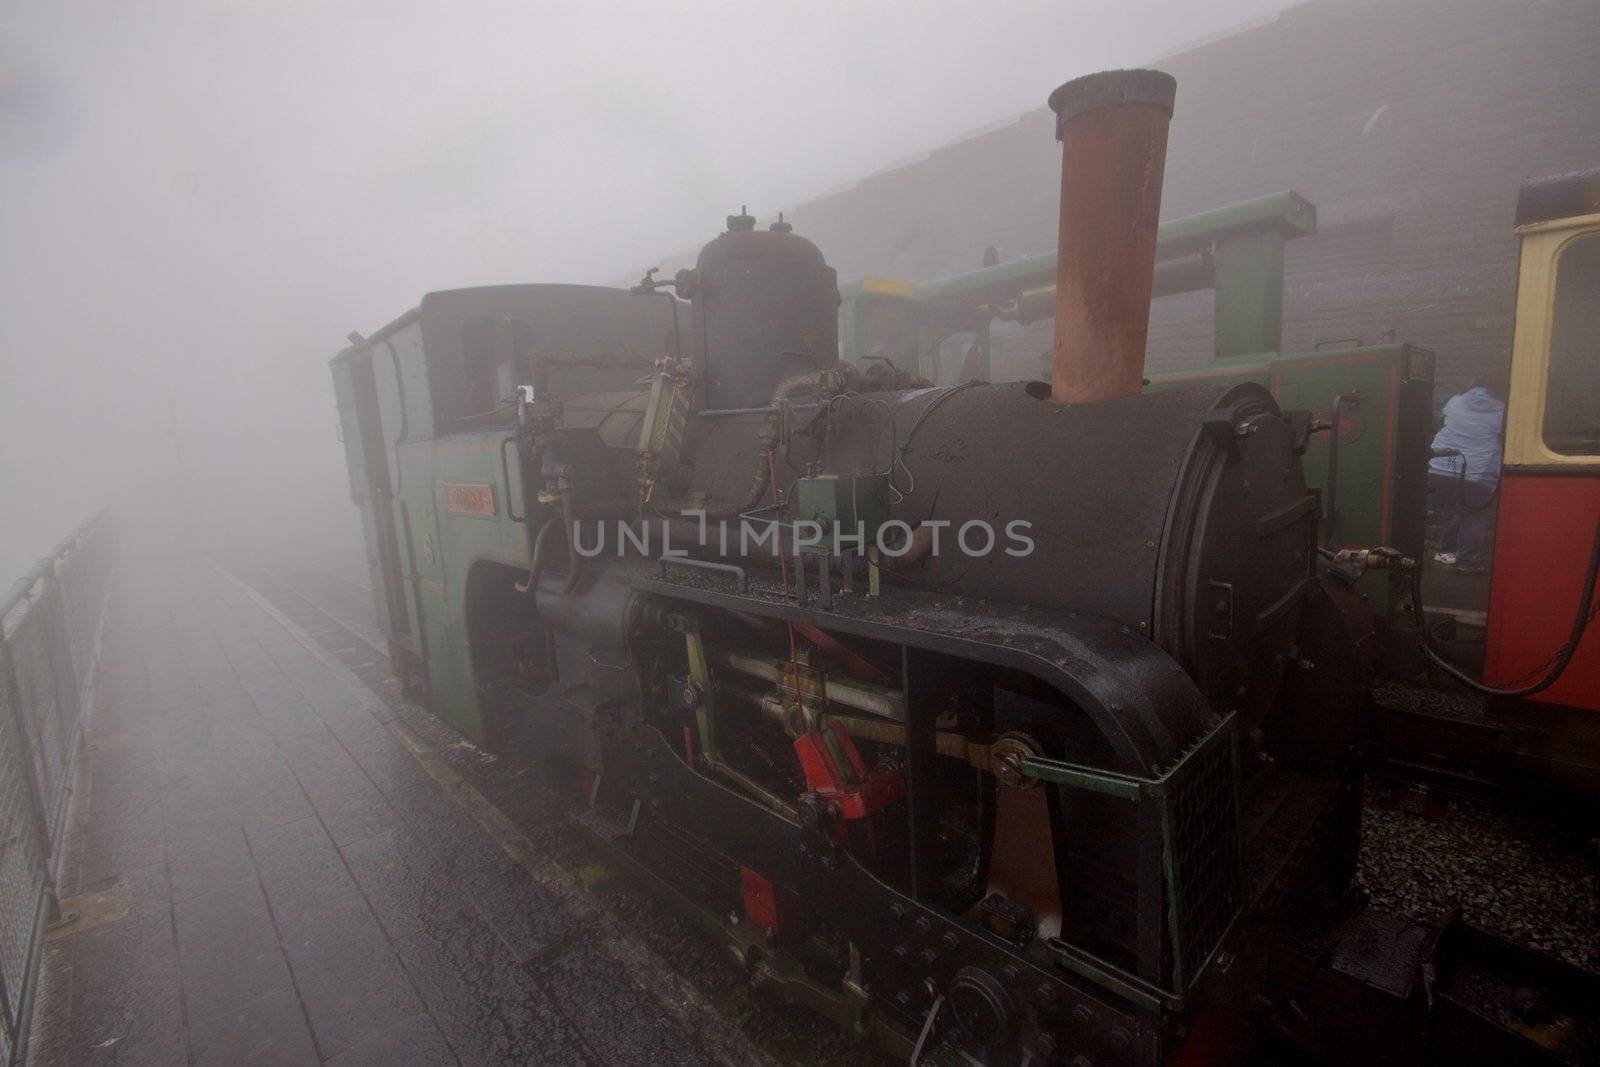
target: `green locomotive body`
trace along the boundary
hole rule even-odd
[[[494,672],[473,667],[539,652],[505,645],[510,639],[485,630],[475,612],[491,606],[470,594],[505,584],[484,581],[488,568],[498,577],[529,568],[528,526],[551,515],[551,504],[524,498],[510,394],[539,370],[551,388],[565,397],[568,424],[590,427],[596,437],[622,449],[638,418],[618,417],[644,401],[636,383],[651,370],[673,327],[673,312],[662,300],[604,287],[555,284],[486,287],[429,293],[416,308],[334,356],[331,367],[352,494],[359,510],[379,622],[387,636],[395,675],[428,696],[431,706],[466,736],[483,741],[495,733],[478,680]]]

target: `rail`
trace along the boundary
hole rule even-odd
[[[98,654],[98,636],[113,574],[114,532],[109,514],[102,512],[85,522],[13,585],[0,601],[0,1063],[13,1064],[25,1061],[29,1023],[46,927],[60,917],[55,890],[78,739],[92,691],[92,677]]]

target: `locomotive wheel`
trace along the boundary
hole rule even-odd
[[[985,1048],[1002,1047],[1009,1041],[1015,1028],[1016,1006],[1005,986],[986,970],[975,966],[965,966],[958,971],[952,980],[948,995],[953,1013],[962,1030],[974,1041]]]

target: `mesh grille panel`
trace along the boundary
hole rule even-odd
[[[0,693],[0,976],[9,1002],[19,994],[29,959],[33,927],[43,884],[46,858],[23,753],[13,693]],[[14,1020],[6,1019],[4,1028],[8,1039],[14,1028]]]
[[[81,716],[81,696],[93,663],[95,637],[110,581],[110,520],[102,515],[79,530],[35,577],[23,599],[8,602],[0,645],[0,1063],[9,1063],[23,1043],[53,861],[59,852],[66,792]]]
[[[1231,730],[1218,730],[1184,763],[1183,772],[1171,780],[1166,798],[1175,932],[1185,982],[1191,980],[1217,947],[1243,902],[1242,865],[1238,821],[1235,752]]]

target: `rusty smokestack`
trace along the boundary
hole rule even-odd
[[[1170,74],[1151,70],[1121,70],[1095,73],[1069,81],[1055,90],[1047,101],[1057,116],[1057,139],[1063,144],[1052,383],[1052,399],[1058,403],[1093,402],[1140,393],[1146,345],[1167,137],[1177,86]]]

